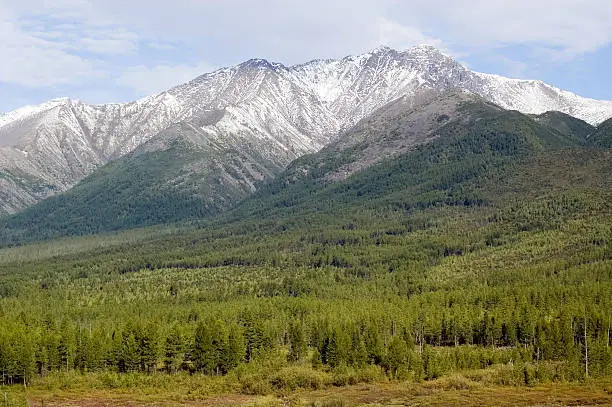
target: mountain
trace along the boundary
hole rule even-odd
[[[573,137],[578,144],[587,144],[587,139],[595,130],[595,126],[593,126],[584,121],[564,113],[556,111],[550,111],[542,114],[534,116],[535,120],[548,126],[567,136]]]
[[[579,146],[583,143],[522,113],[506,110],[471,93],[460,91],[430,91],[411,98],[400,98],[377,110],[345,132],[336,140],[318,152],[298,158],[285,170],[260,155],[246,143],[237,143],[229,149],[213,141],[195,124],[182,123],[162,132],[129,154],[103,166],[67,192],[50,198],[0,222],[0,242],[4,245],[60,236],[87,234],[207,217],[236,206],[238,202],[256,192],[227,216],[240,218],[267,217],[276,212],[314,210],[322,205],[362,205],[365,201],[387,199],[391,195],[404,194],[402,205],[424,206],[462,202],[485,202],[471,191],[473,181],[501,172],[505,165],[533,152]],[[468,184],[469,188],[461,190],[456,186]],[[263,185],[257,192],[256,183]]]
[[[340,181],[379,162],[407,152],[419,146],[436,140],[440,135],[440,131],[450,123],[472,123],[505,110],[498,106],[486,101],[481,97],[465,91],[439,91],[433,90],[420,93],[410,97],[402,97],[390,103],[362,120],[336,140],[325,147],[317,154],[306,156],[292,163],[288,172],[294,180],[299,178],[320,179],[327,181]]]
[[[588,138],[589,144],[596,147],[605,148],[612,148],[612,119],[609,119],[597,126],[597,127]]]
[[[290,394],[323,393],[360,380],[380,394],[375,382],[432,380],[424,390],[449,385],[456,404],[458,388],[497,389],[509,394],[522,387],[545,383],[539,400],[550,400],[550,380],[586,382],[585,403],[593,404],[592,388],[612,375],[608,317],[612,303],[612,149],[585,148],[577,136],[563,131],[567,117],[548,120],[504,109],[472,93],[456,90],[448,92],[421,92],[415,98],[398,98],[357,122],[319,152],[300,157],[235,208],[212,220],[52,241],[0,250],[0,366],[7,382],[25,380],[37,395],[59,391],[58,404],[67,404],[63,395],[90,390],[110,395],[107,405],[114,405],[126,386],[111,394],[124,377],[140,386],[150,383],[152,400],[161,401],[170,386],[159,386],[160,380],[173,384],[171,404],[192,403],[194,384],[218,381],[222,392]],[[230,160],[228,148],[202,129],[218,124],[223,112],[210,112],[162,131],[125,156],[103,166],[69,191],[0,221],[0,245],[171,220],[174,216],[205,215],[207,199],[248,186],[250,180],[276,168],[258,165],[249,175],[227,167],[263,162],[263,157],[248,153],[248,143]],[[225,174],[232,187],[206,192],[216,174]],[[588,339],[589,377],[584,368],[582,337]],[[158,371],[153,382],[148,371],[171,360],[173,367]],[[389,359],[399,359],[402,376],[394,375]],[[211,340],[223,345],[221,351],[209,352]],[[229,360],[235,361],[215,369],[213,360]],[[288,358],[300,341],[301,357]],[[74,388],[63,377],[80,377]],[[196,371],[205,366],[212,379]],[[170,352],[150,352],[156,346]]]
[[[233,67],[221,69],[169,90],[131,103],[94,106],[70,99],[57,99],[39,106],[21,108],[0,117],[0,213],[15,213],[43,199],[71,188],[102,165],[124,156],[168,129],[191,128],[218,148],[230,150],[247,143],[250,156],[264,159],[255,163],[246,159],[245,164],[266,167],[284,167],[300,156],[317,151],[368,115],[399,98],[411,99],[429,91],[459,89],[479,95],[503,108],[537,114],[556,109],[596,125],[612,115],[612,102],[586,99],[537,81],[516,80],[470,71],[450,57],[429,46],[418,46],[403,52],[384,47],[359,55],[336,60],[318,60],[290,67],[260,59],[253,59]]]
[[[160,94],[133,103],[93,106],[68,99],[58,99],[36,107],[26,107],[0,117],[0,197],[0,212],[14,213],[53,194],[66,190],[101,165],[132,150],[151,136],[175,121],[179,113],[172,97],[167,94]]]
[[[193,124],[181,123],[169,128],[128,154],[99,168],[66,192],[46,199],[19,213],[0,221],[12,235],[11,241],[31,240],[33,236],[44,238],[62,235],[80,235],[211,216],[239,201],[255,191],[255,183],[271,178],[282,171],[282,167],[249,149],[246,143],[231,150],[206,138]]]
[[[237,219],[253,216],[265,218],[282,216],[291,213],[314,212],[347,205],[357,211],[370,207],[401,207],[408,210],[440,205],[482,205],[492,198],[476,192],[501,182],[510,170],[536,154],[578,148],[584,144],[584,140],[577,140],[574,134],[565,134],[529,115],[503,109],[471,93],[452,91],[423,95],[422,103],[415,106],[401,99],[391,103],[357,124],[340,138],[317,153],[298,158],[280,175],[244,201],[233,213]]]

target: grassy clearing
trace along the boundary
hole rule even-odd
[[[29,406],[67,406],[100,407],[113,406],[250,406],[255,407],[276,406],[332,407],[383,406],[445,406],[458,405],[463,407],[480,406],[607,406],[612,405],[612,380],[608,379],[581,383],[560,383],[532,386],[510,386],[488,385],[472,379],[479,375],[453,375],[422,383],[393,381],[384,383],[364,383],[339,387],[333,385],[317,390],[297,390],[287,394],[277,393],[269,395],[249,395],[231,392],[214,395],[194,397],[188,394],[179,395],[179,391],[148,388],[148,392],[142,388],[127,391],[126,389],[84,390],[80,392],[56,390],[52,391],[36,387],[28,389]],[[11,400],[21,400],[23,404],[9,404],[13,406],[25,405],[23,389],[10,391]],[[198,381],[194,380],[190,385],[198,387]]]

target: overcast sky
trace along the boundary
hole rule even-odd
[[[66,96],[92,103],[127,101],[166,89],[219,67],[232,65],[253,57],[261,57],[289,65],[317,58],[338,57],[361,53],[383,44],[401,50],[422,42],[437,46],[474,70],[519,78],[539,79],[587,97],[612,100],[612,0],[198,0],[0,0],[0,113],[27,104],[36,104],[52,98]]]

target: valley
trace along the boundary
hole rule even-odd
[[[336,118],[326,123],[313,118],[318,130],[301,123],[299,136],[279,128],[256,129],[255,123],[280,123],[267,116],[246,124],[253,132],[214,133],[240,104],[186,116],[98,166],[66,190],[0,219],[0,388],[15,405],[286,405],[325,406],[392,405],[610,405],[612,352],[612,159],[610,121],[600,117],[604,101],[592,110],[541,112],[506,99],[459,87],[447,87],[434,85],[395,98],[390,85],[384,98],[340,105],[335,92],[321,91],[322,106]],[[450,74],[463,85],[467,70],[427,47],[402,54],[386,49],[340,61],[320,61],[290,68],[254,59],[242,67],[263,81],[274,72],[315,80],[328,67],[365,65],[376,74],[381,59],[396,67],[398,57],[428,67],[432,79]],[[533,90],[545,85],[472,74],[471,78]],[[196,79],[186,90],[218,77],[237,81],[228,69]],[[271,114],[279,101],[251,112]],[[351,81],[376,94],[373,82]],[[328,89],[328,82],[308,82],[313,89]]]

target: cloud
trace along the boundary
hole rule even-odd
[[[313,56],[341,55],[363,51],[384,41],[400,48],[416,42],[453,48],[494,49],[510,45],[532,45],[570,55],[592,52],[610,43],[612,39],[612,2],[605,0],[525,0],[501,1],[479,0],[412,0],[408,2],[393,0],[312,0],[307,2],[299,0],[208,0],[204,1],[176,0],[169,2],[158,0],[23,0],[10,6],[22,14],[37,9],[40,16],[86,27],[121,28],[147,41],[154,49],[159,43],[165,49],[169,44],[186,43],[200,52],[212,52],[216,58],[229,60],[233,53],[235,60],[258,56],[271,57],[288,63],[301,62]],[[92,48],[104,53],[124,48],[133,52],[133,38],[118,39],[111,36],[91,39]]]
[[[206,63],[202,63],[194,65],[160,65],[150,68],[142,65],[129,68],[122,75],[117,78],[116,83],[135,90],[142,95],[146,95],[163,91],[177,85],[188,81],[200,75],[213,70],[213,66]]]
[[[0,61],[0,82],[16,84],[28,87],[42,87],[73,83],[78,83],[95,78],[103,77],[107,74],[92,61],[89,61],[80,56],[65,51],[63,46],[58,44],[51,39],[39,37],[22,29],[19,25],[7,18],[8,14],[0,7],[0,37]]]
[[[84,51],[106,55],[113,54],[128,54],[135,53],[138,48],[138,36],[131,32],[123,29],[115,30],[108,29],[102,30],[101,29],[85,32],[86,36],[78,39],[70,47],[77,51]]]
[[[263,57],[290,65],[316,58],[340,57],[363,52],[381,44],[403,49],[419,43],[434,45],[471,65],[477,59],[506,70],[498,73],[522,76],[534,71],[524,66],[560,64],[597,51],[612,43],[612,3],[608,0],[432,0],[256,0],[78,0],[0,0],[0,83],[12,83],[30,87],[56,87],[57,92],[70,92],[75,84],[106,89],[119,85],[140,92],[158,91],[192,78],[214,66],[227,66],[254,57]],[[507,55],[508,50],[518,48],[526,50],[522,55]]]
[[[516,0],[510,1],[470,0],[412,0],[408,2],[389,0],[313,0],[306,2],[299,0],[234,0],[212,1],[174,0],[170,3],[159,0],[93,0],[89,2],[55,0],[56,5],[66,3],[70,12],[89,24],[114,21],[138,31],[142,36],[191,42],[196,38],[204,50],[214,48],[217,43],[239,53],[249,53],[253,56],[270,56],[290,63],[302,61],[316,52],[317,56],[340,55],[362,51],[383,41],[399,44],[423,42],[438,46],[442,44],[455,48],[493,49],[510,45],[532,45],[573,55],[595,51],[612,41],[612,2],[605,0]]]
[[[377,20],[377,26],[379,34],[379,41],[381,45],[386,45],[398,49],[406,49],[419,44],[431,45],[440,48],[444,48],[443,42],[441,39],[432,37],[424,33],[417,28],[412,26],[405,26],[387,18],[382,17]]]
[[[13,22],[23,35],[28,35],[45,40],[49,46],[78,54],[87,53],[107,55],[120,55],[133,54],[138,50],[139,42],[139,36],[126,28],[113,25],[103,26],[93,26],[77,21],[70,23],[65,23],[63,19],[48,16],[32,15]]]
[[[362,1],[336,0],[311,0],[307,2],[295,0],[234,0],[212,1],[176,0],[170,3],[157,0],[104,0],[93,0],[85,4],[77,2],[69,7],[62,7],[63,0],[47,2],[32,0],[23,0],[32,3],[36,3],[45,10],[46,15],[62,18],[68,13],[85,25],[98,25],[115,24],[137,33],[142,43],[160,44],[171,44],[176,48],[187,47],[198,54],[199,58],[225,65],[235,63],[251,57],[264,57],[290,64],[303,62],[311,58],[344,56],[348,54],[361,52],[380,44],[377,18],[386,15],[385,11],[395,0]]]
[[[162,51],[169,51],[177,49],[174,45],[167,43],[159,41],[151,41],[147,43],[147,45],[150,49]]]
[[[0,47],[0,53],[6,58],[11,59],[11,64],[0,64],[0,82],[18,84],[27,87],[46,87],[65,84],[77,84],[96,78],[104,78],[108,74],[103,70],[96,68],[94,64],[77,56],[65,53],[59,50],[28,46],[30,47],[8,48]]]
[[[407,22],[415,23],[426,21],[428,25],[436,28],[436,34],[466,48],[492,49],[512,45],[526,45],[543,48],[573,56],[594,51],[612,42],[612,3],[607,0],[522,0],[504,1],[470,0],[413,0],[408,7],[402,7]]]

